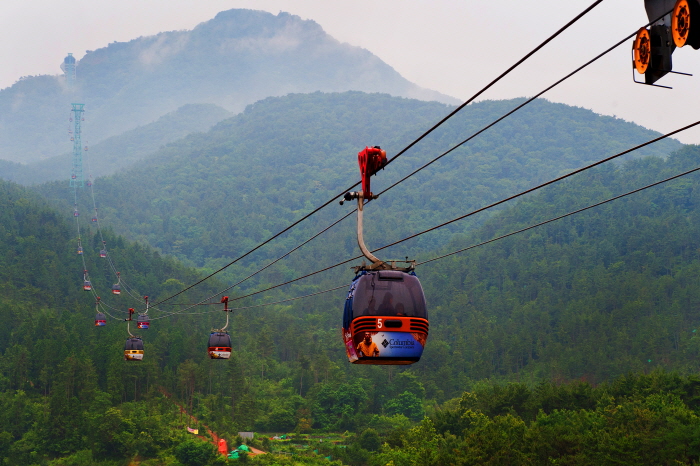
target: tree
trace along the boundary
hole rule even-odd
[[[186,466],[204,466],[216,457],[216,453],[214,447],[210,444],[200,440],[190,439],[179,444],[174,450],[175,457]]]

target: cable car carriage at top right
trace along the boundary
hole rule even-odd
[[[375,257],[365,246],[363,236],[363,212],[365,199],[377,199],[370,191],[369,177],[386,164],[386,152],[377,147],[372,148],[366,147],[358,156],[362,180],[362,191],[346,193],[345,200],[357,199],[358,213],[357,228],[358,244],[364,256],[371,261],[370,265],[363,264],[355,268],[356,276],[353,280],[345,304],[343,318],[343,339],[349,362],[356,364],[391,365],[407,365],[419,361],[428,337],[429,327],[425,297],[420,283],[414,271],[415,261],[405,261],[407,267],[396,267],[396,261],[384,262]]]

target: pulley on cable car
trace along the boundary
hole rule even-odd
[[[84,270],[84,280],[83,289],[86,291],[91,291],[92,289],[91,281],[89,280],[87,270]]]
[[[700,0],[645,0],[645,8],[649,21],[653,22],[649,28],[641,28],[638,32],[633,44],[632,52],[633,56],[633,70],[644,76],[644,82],[639,81],[633,76],[634,81],[641,84],[654,85],[660,87],[669,87],[653,84],[668,73],[693,76],[687,73],[683,73],[672,70],[672,55],[676,48],[690,45],[696,50],[700,48]]]
[[[115,295],[120,295],[121,291],[120,282],[120,272],[117,272],[118,281],[117,283],[112,285],[112,293]]]
[[[134,309],[129,307],[129,317],[124,321],[127,321],[127,331],[131,337],[126,340],[124,351],[124,359],[128,361],[139,361],[143,359],[144,353],[144,347],[143,342],[140,337],[137,337],[131,334],[129,327],[130,323],[133,319]]]
[[[99,308],[100,298],[101,297],[97,297],[96,304],[95,326],[105,326],[106,324],[106,317],[104,313],[100,312]]]
[[[211,331],[208,341],[208,354],[211,359],[229,359],[231,355],[231,339],[226,329],[229,323],[229,312],[232,312],[228,307],[228,296],[223,296],[221,302],[225,305],[223,310],[227,313],[226,325],[220,329],[216,329]]]
[[[426,303],[422,288],[414,270],[416,261],[381,261],[366,248],[363,236],[363,218],[364,200],[376,199],[370,188],[370,177],[387,164],[386,153],[379,146],[372,148],[367,147],[357,155],[362,179],[362,191],[346,193],[344,197],[345,201],[356,199],[358,208],[357,227],[358,244],[363,254],[372,264],[355,267],[356,275],[351,284],[345,304],[343,319],[343,338],[349,362],[357,364],[407,365],[419,361],[428,337],[429,326]],[[405,262],[407,267],[397,267],[396,262]]]

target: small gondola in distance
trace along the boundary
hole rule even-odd
[[[211,359],[230,359],[232,348],[230,335],[226,332],[222,331],[214,331],[210,333],[208,341],[208,354]]]
[[[106,315],[101,312],[97,312],[95,318],[95,326],[106,326]]]
[[[140,329],[149,329],[150,325],[150,319],[148,315],[146,314],[140,314],[137,318],[137,328]]]
[[[141,338],[132,336],[126,340],[124,348],[124,359],[127,361],[139,361],[143,360],[144,354],[144,347],[143,342]]]

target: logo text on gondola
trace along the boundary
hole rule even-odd
[[[384,342],[388,342],[386,343],[391,346],[413,346],[416,342],[412,340],[404,340],[390,339],[389,341],[385,340]],[[386,347],[388,345],[383,345]]]

